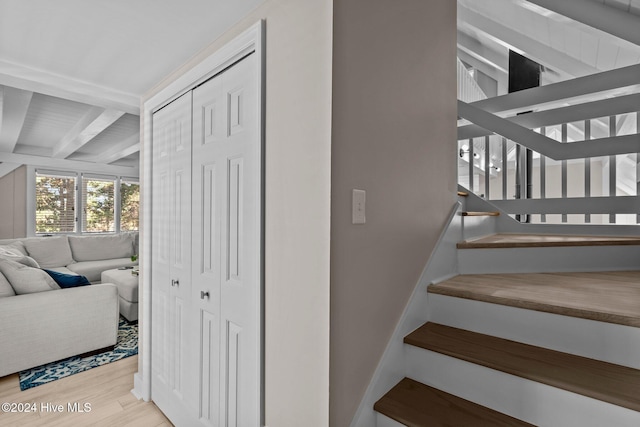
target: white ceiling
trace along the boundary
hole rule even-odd
[[[546,68],[545,83],[555,82],[640,63],[640,0],[481,0],[458,0],[458,50],[460,58],[500,82],[504,93],[508,67],[508,53],[510,49],[522,54],[541,64]]]
[[[54,165],[50,158],[56,158],[60,167],[94,168],[106,164],[119,165],[114,171],[121,171],[122,167],[137,168],[139,99],[143,94],[209,44],[264,0],[54,0],[0,0],[0,163],[0,176],[23,163]],[[110,170],[105,165],[98,170]]]

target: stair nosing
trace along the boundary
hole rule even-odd
[[[404,338],[405,343],[499,371],[599,400],[635,411],[640,411],[640,402],[637,398],[640,394],[640,370],[587,358],[492,336],[428,322]],[[454,347],[447,340],[454,343],[459,342],[464,344],[455,349],[446,346]],[[636,379],[631,387],[623,380]],[[603,392],[603,384],[607,384],[611,389]],[[554,376],[544,372],[545,368],[554,372]],[[623,394],[621,385],[627,386]],[[611,375],[606,378],[604,371]],[[517,360],[522,358],[526,363]],[[480,346],[476,341],[483,342]]]
[[[501,212],[497,211],[463,211],[461,216],[499,216]]]
[[[615,246],[635,246],[640,245],[640,238],[636,237],[614,236],[563,235],[525,234],[514,233],[513,236],[532,236],[556,238],[579,238],[592,239],[583,241],[577,240],[540,241],[530,242],[523,241],[487,242],[481,241],[494,236],[508,236],[511,234],[505,233],[500,233],[492,235],[479,237],[475,239],[458,242],[456,246],[459,249],[491,249],[514,248],[564,247]]]

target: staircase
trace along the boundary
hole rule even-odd
[[[398,329],[395,351],[391,342],[384,359],[400,361],[400,367],[385,370],[383,361],[377,375],[377,384],[391,384],[374,399],[375,421],[378,427],[402,426],[495,426],[636,427],[640,425],[640,237],[542,233],[528,233],[528,229],[539,231],[539,227],[513,226],[512,220],[484,202],[469,202],[473,195],[460,190],[460,204],[426,271],[424,287],[419,285]],[[453,254],[457,262],[448,272],[437,265],[447,263]],[[367,394],[376,395],[376,386],[371,386]],[[420,313],[426,313],[426,318],[419,322]]]

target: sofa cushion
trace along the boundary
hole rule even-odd
[[[16,239],[3,239],[1,240],[0,241],[0,245],[5,246],[7,246],[13,249],[15,249],[22,253],[24,255],[28,255],[28,253],[25,248],[23,243],[22,240]]]
[[[0,272],[0,298],[4,297],[15,296],[16,294],[9,282],[4,275]]]
[[[35,259],[42,268],[65,266],[73,262],[71,250],[69,246],[68,238],[65,234],[64,236],[60,236],[25,239],[23,243],[29,255]]]
[[[135,265],[137,264],[137,262],[133,262],[128,258],[120,258],[116,259],[111,259],[96,261],[90,261],[73,263],[67,266],[68,269],[75,273],[86,276],[88,280],[93,283],[100,282],[101,278],[101,273],[106,270]]]
[[[47,273],[40,269],[31,267],[12,261],[4,259],[0,259],[0,272],[4,275],[11,285],[17,295],[47,291],[60,288],[52,278]]]
[[[0,258],[12,260],[31,267],[39,268],[38,263],[32,258],[24,254],[18,249],[13,245],[0,245]]]
[[[132,235],[128,234],[99,235],[95,236],[69,236],[69,242],[73,258],[77,262],[93,261],[129,257],[133,255],[134,245],[134,239]]]
[[[44,269],[45,272],[50,275],[58,285],[63,289],[81,286],[92,285],[85,276],[74,274],[68,274],[57,272],[58,271]]]

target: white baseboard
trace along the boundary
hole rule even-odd
[[[134,387],[130,392],[139,400],[150,401],[150,396],[144,391],[148,388],[144,386],[144,381],[141,374],[139,372],[134,375]]]

